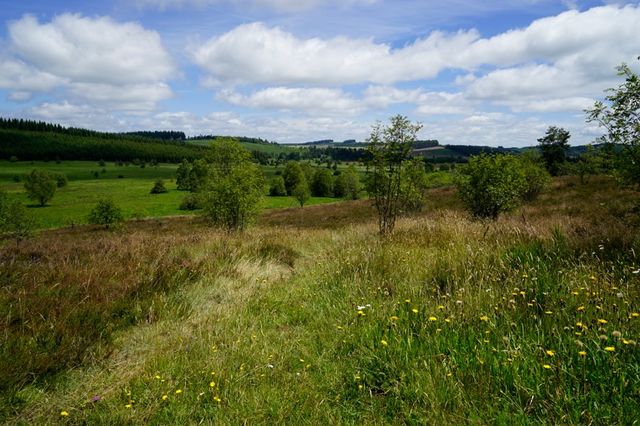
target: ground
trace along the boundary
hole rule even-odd
[[[618,188],[611,178],[597,178],[582,186],[573,178],[559,178],[539,200],[492,223],[474,222],[464,213],[451,188],[431,190],[425,212],[400,219],[393,237],[378,237],[374,212],[366,200],[264,212],[256,226],[241,234],[228,234],[205,227],[195,217],[133,222],[115,233],[88,227],[48,231],[18,245],[8,240],[0,251],[0,272],[3,282],[2,409],[6,423],[173,424],[201,423],[416,424],[496,423],[501,424],[625,424],[640,418],[640,238],[638,234],[638,194]]]

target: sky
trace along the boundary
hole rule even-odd
[[[514,147],[535,145],[551,124],[571,131],[573,145],[590,143],[603,132],[593,123],[586,123],[584,110],[605,95],[604,90],[622,83],[615,67],[625,62],[637,72],[640,68],[640,6],[638,1],[524,0],[215,0],[48,0],[0,0],[0,116],[39,120],[104,131],[178,130],[190,135],[210,134],[258,137],[282,143],[297,143],[324,139],[365,141],[376,121],[385,124],[392,115],[401,114],[422,125],[420,139],[438,139],[440,143]]]

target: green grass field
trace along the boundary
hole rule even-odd
[[[263,212],[257,225],[243,233],[228,233],[209,228],[188,217],[131,223],[116,232],[81,228],[44,232],[18,246],[8,243],[0,247],[0,274],[3,278],[0,360],[0,421],[10,424],[632,424],[640,417],[640,221],[637,213],[638,193],[619,189],[610,178],[597,178],[582,186],[576,178],[561,178],[535,202],[490,224],[468,219],[450,187],[429,191],[426,211],[399,220],[394,234],[386,239],[378,236],[375,214],[367,200]]]
[[[193,212],[179,210],[180,202],[187,193],[176,189],[174,179],[177,165],[161,164],[157,167],[117,166],[113,163],[107,163],[104,167],[100,167],[97,162],[64,162],[60,164],[53,162],[16,162],[0,161],[0,188],[21,199],[33,214],[39,228],[54,228],[86,223],[88,214],[99,199],[109,197],[113,199],[123,211],[125,219],[137,219],[181,215],[193,215]],[[15,182],[13,177],[26,175],[35,167],[66,174],[70,182],[66,187],[58,188],[52,200],[43,208],[27,198],[22,182]],[[291,197],[264,197],[264,209],[295,207],[297,202]],[[164,180],[169,193],[152,195],[149,192],[158,177]],[[309,205],[340,202],[340,199],[313,197],[306,203]],[[266,177],[275,176],[276,167],[264,167]],[[95,171],[99,177],[95,178]]]

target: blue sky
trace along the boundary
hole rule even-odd
[[[450,1],[420,0],[188,0],[37,1],[3,2],[0,13],[0,115],[34,119],[107,131],[166,129],[182,130],[189,134],[219,134],[260,137],[285,143],[327,139],[366,139],[372,124],[399,113],[424,124],[420,137],[437,139],[444,143],[501,146],[532,146],[550,124],[570,129],[573,144],[589,143],[602,131],[592,124],[585,123],[583,110],[603,95],[603,90],[620,84],[614,67],[624,61],[637,70],[640,51],[640,9],[638,2],[527,0]]]

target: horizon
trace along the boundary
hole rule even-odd
[[[153,131],[183,131],[188,137],[202,134],[243,136],[293,144],[329,139],[364,141],[376,120],[386,123],[388,118],[399,113],[425,125],[418,138],[438,140],[440,144],[516,147],[534,146],[550,125],[563,127],[571,132],[571,145],[589,144],[604,132],[593,123],[586,123],[584,111],[604,96],[605,89],[621,84],[614,68],[624,62],[638,71],[640,6],[635,2],[533,0],[523,3],[510,0],[495,0],[481,4],[464,0],[442,5],[432,1],[335,0],[114,0],[93,4],[72,0],[50,4],[29,0],[0,9],[0,116],[40,121],[106,132]]]

